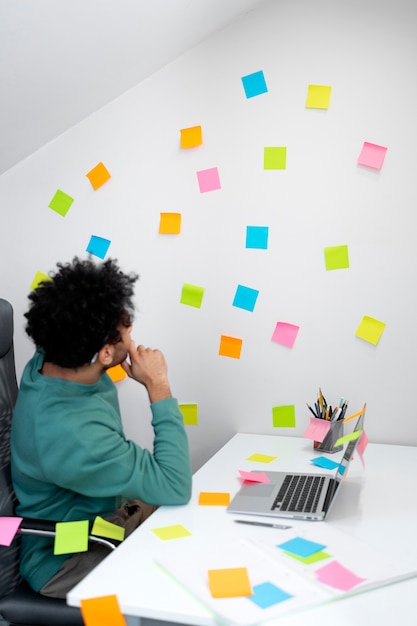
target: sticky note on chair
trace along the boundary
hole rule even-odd
[[[94,189],[96,190],[102,186],[106,182],[111,178],[110,174],[107,169],[101,161],[93,169],[89,171],[86,175]]]
[[[222,492],[200,492],[198,504],[204,506],[228,506],[230,503],[230,493]]]
[[[237,568],[213,569],[208,571],[208,581],[211,594],[213,598],[225,598],[232,597],[251,596],[253,592],[249,579],[247,568],[243,567],[239,567]]]
[[[82,521],[60,522],[56,523],[56,533],[54,545],[54,555],[65,554],[69,554],[79,552],[84,552],[88,550],[89,523],[87,519]]]
[[[10,546],[14,538],[17,531],[22,520],[22,517],[9,517],[0,517],[0,545],[5,546]]]
[[[381,169],[384,161],[387,150],[386,147],[375,144],[368,142],[364,142],[358,159],[358,164],[364,166],[374,169],[379,170]]]
[[[125,534],[125,528],[119,526],[104,519],[99,516],[97,516],[94,521],[92,529],[91,534],[101,537],[112,539],[119,541],[123,541]]]
[[[117,597],[114,595],[108,595],[110,596],[105,596],[81,600],[80,605],[82,615],[85,626],[126,626],[126,621],[122,615]]]

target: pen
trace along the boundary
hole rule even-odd
[[[247,524],[249,525],[262,526],[275,528],[282,529],[287,529],[291,528],[291,526],[282,524],[269,523],[263,522],[244,520],[233,520],[237,523]]]

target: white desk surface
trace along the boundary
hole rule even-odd
[[[228,514],[224,507],[197,505],[200,491],[228,492],[233,496],[240,486],[239,470],[282,470],[324,472],[309,462],[316,454],[309,439],[238,433],[227,443],[194,475],[192,499],[187,506],[161,507],[102,563],[68,594],[67,603],[79,607],[81,599],[116,594],[129,625],[140,624],[140,617],[198,626],[215,626],[216,622],[211,614],[156,566],[155,559],[166,556],[180,557],[193,549],[193,536],[227,544],[237,537],[266,537],[265,533],[286,531],[237,524],[232,521],[243,516]],[[290,524],[329,524],[377,548],[383,543],[386,552],[396,560],[417,564],[417,508],[414,483],[417,467],[417,447],[376,444],[367,444],[364,469],[357,454],[349,469],[349,474],[326,522],[297,521]],[[367,626],[371,623],[389,623],[414,626],[417,622],[417,577],[335,602],[313,608],[302,616],[309,626]],[[180,523],[192,533],[191,537],[165,541],[160,540],[151,529]],[[276,460],[266,465],[247,461],[247,457],[255,453],[277,456]],[[293,614],[272,622],[284,626],[300,626],[300,614]],[[266,517],[251,516],[247,519],[272,521]],[[391,499],[396,502],[396,510],[387,507]],[[339,454],[328,456],[335,460],[341,459]],[[398,487],[395,481],[400,477],[403,481]]]

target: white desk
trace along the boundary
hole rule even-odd
[[[272,529],[236,524],[232,520],[243,517],[227,513],[225,507],[197,505],[200,491],[230,492],[233,496],[240,484],[238,470],[263,469],[323,472],[308,461],[315,456],[311,440],[269,435],[237,434],[194,475],[192,499],[188,505],[180,507],[161,507],[113,553],[68,594],[67,602],[78,607],[81,599],[116,594],[129,625],[141,625],[140,617],[195,626],[215,626],[215,620],[205,608],[155,566],[154,560],[167,555],[180,557],[192,549],[193,537],[206,537],[226,545],[239,536],[261,538],[264,533],[278,532]],[[417,564],[417,503],[413,495],[417,464],[417,447],[369,444],[365,453],[365,470],[358,457],[351,463],[349,474],[326,522],[291,522],[291,524],[329,524],[378,548],[383,540],[387,553],[397,560],[403,558]],[[302,618],[311,626],[367,626],[371,623],[389,623],[414,626],[417,622],[417,577],[346,599],[310,609]],[[166,541],[160,540],[151,529],[180,523],[192,533],[192,537]],[[278,457],[267,465],[246,461],[247,457],[257,452]],[[294,614],[277,620],[280,626],[300,626],[300,615]],[[387,509],[388,498],[395,496],[397,511]],[[399,488],[394,482],[399,477],[403,481]],[[330,457],[339,461],[340,453]],[[269,520],[252,516],[248,519]]]

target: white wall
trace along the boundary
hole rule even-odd
[[[320,385],[330,402],[347,397],[352,413],[368,402],[366,434],[373,441],[417,445],[417,413],[414,405],[416,337],[416,261],[415,231],[417,146],[416,101],[417,24],[414,0],[384,1],[274,0],[188,53],[0,177],[2,247],[1,252],[1,295],[11,300],[16,312],[16,355],[19,375],[33,348],[23,331],[28,289],[37,270],[47,273],[57,262],[83,255],[92,233],[112,240],[108,256],[116,257],[124,269],[138,271],[136,340],[166,352],[173,391],[181,403],[198,403],[199,426],[187,426],[195,469],[237,431],[302,435],[310,418],[305,402],[313,402]],[[146,393],[131,381],[123,381],[118,385],[127,433],[145,445],[152,445]],[[389,148],[381,171],[374,171],[356,165],[364,140]],[[308,84],[332,85],[331,103],[328,111],[305,109]],[[347,244],[349,249],[350,269],[325,271],[323,247]],[[387,324],[376,347],[354,335],[364,314]],[[263,69],[269,93],[246,100],[240,77]],[[269,250],[245,249],[246,225],[269,225]],[[277,320],[301,326],[293,349],[270,341]],[[218,166],[223,189],[201,195],[198,189],[196,171]],[[263,147],[287,146],[287,170],[263,170]],[[254,313],[231,306],[238,283],[260,291]],[[182,233],[177,236],[158,235],[159,213],[167,211],[182,213]],[[179,149],[179,129],[202,124],[204,145],[189,151]],[[295,405],[296,428],[273,429],[272,406]],[[202,309],[179,304],[183,282],[205,287]],[[241,359],[218,356],[220,334],[243,338]],[[47,207],[58,187],[76,199],[65,219]],[[113,178],[96,192],[84,175],[101,160]]]

